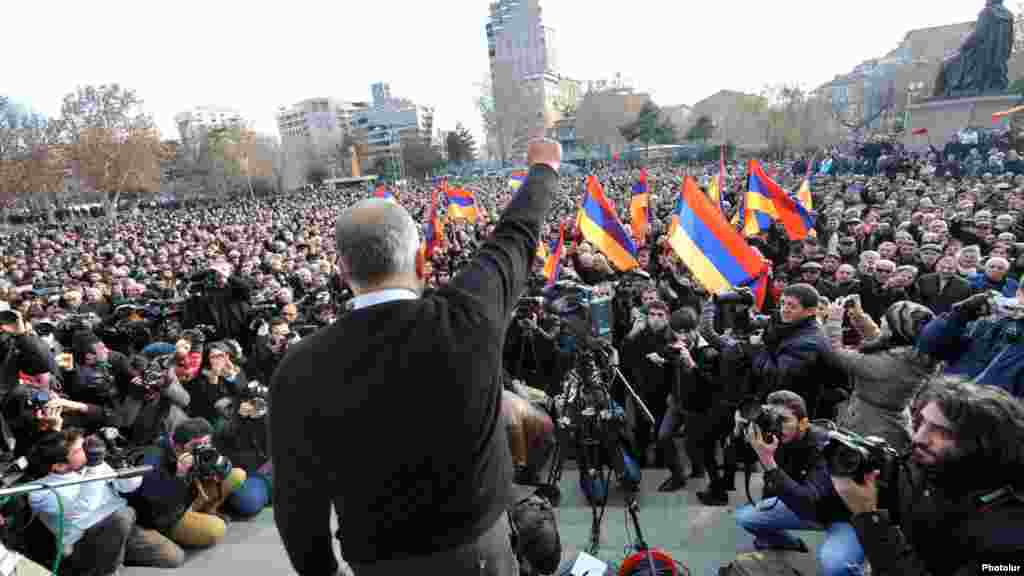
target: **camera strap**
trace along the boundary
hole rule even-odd
[[[1024,496],[1017,494],[1012,486],[1006,485],[996,490],[977,496],[975,502],[978,507],[978,511],[985,513],[1002,506],[1003,505],[1012,502],[1024,503]]]

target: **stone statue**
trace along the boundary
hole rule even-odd
[[[986,6],[979,15],[973,31],[965,40],[957,53],[943,62],[935,84],[934,96],[940,98],[955,98],[1004,93],[1008,89],[1007,62],[1011,54],[1014,38],[1014,21],[1012,13],[1003,6],[1003,0],[987,0]]]

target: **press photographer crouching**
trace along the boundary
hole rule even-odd
[[[999,388],[969,383],[959,376],[943,376],[933,379],[912,402],[913,448],[908,466],[898,467],[895,476],[880,449],[842,450],[832,468],[834,487],[853,514],[852,522],[874,574],[913,576],[932,574],[953,574],[959,576],[978,573],[983,562],[995,564],[1024,557],[1024,405]]]
[[[245,481],[245,471],[235,467],[212,446],[213,427],[203,418],[190,418],[179,424],[171,436],[147,451],[142,464],[154,466],[153,470],[144,475],[142,486],[129,497],[129,502],[136,511],[138,524],[145,528],[158,531],[165,542],[172,542],[177,546],[187,548],[206,548],[218,544],[223,538],[228,524],[219,514],[219,510],[231,493]]]
[[[136,515],[123,496],[137,490],[143,481],[141,477],[89,482],[48,490],[41,490],[29,493],[29,504],[55,539],[35,538],[28,553],[49,566],[58,546],[62,547],[61,573],[84,574],[103,576],[116,573],[122,564],[175,568],[183,563],[184,555],[172,548],[163,547],[135,523]],[[32,453],[32,464],[45,475],[38,481],[47,484],[77,480],[112,472],[113,468],[105,460],[105,441],[97,436],[83,437],[79,430],[52,431],[41,439]],[[38,530],[33,536],[42,536]]]
[[[736,511],[737,525],[755,536],[754,545],[757,550],[778,550],[808,552],[806,544],[801,539],[789,534],[789,530],[826,531],[826,539],[817,552],[819,573],[829,576],[860,574],[864,560],[864,551],[850,522],[850,512],[834,488],[824,452],[829,440],[828,431],[809,423],[805,400],[792,391],[780,390],[769,395],[765,406],[752,405],[741,408],[742,424],[748,442],[756,453],[764,472],[764,498],[755,505],[746,505]]]

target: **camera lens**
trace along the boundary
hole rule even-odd
[[[863,460],[861,453],[857,450],[841,444],[836,447],[830,462],[830,467],[833,474],[840,477],[852,477],[856,475],[861,468]]]

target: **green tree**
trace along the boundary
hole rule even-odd
[[[445,145],[449,162],[456,164],[462,164],[474,161],[476,158],[476,144],[475,139],[470,131],[461,123],[457,123],[456,129],[447,135]]]
[[[673,144],[676,139],[676,133],[674,125],[669,121],[662,117],[660,109],[653,101],[647,101],[643,105],[636,119],[624,125],[619,128],[620,133],[626,141],[632,143],[638,141],[644,144],[645,154],[649,154],[649,145],[654,144]]]

